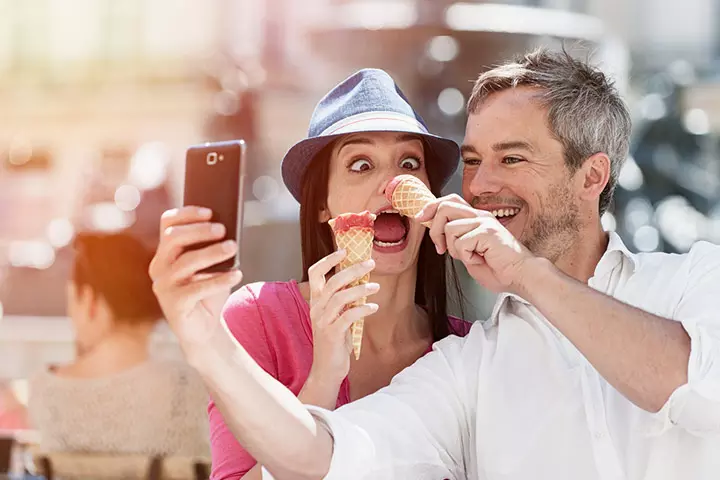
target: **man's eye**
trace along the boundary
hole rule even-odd
[[[361,172],[369,170],[372,166],[370,162],[368,160],[364,159],[360,159],[353,161],[351,165],[350,166],[350,170],[356,172]]]
[[[408,157],[402,161],[401,166],[402,168],[410,170],[416,170],[420,168],[421,164],[420,160],[416,158],[410,157]]]
[[[481,164],[481,160],[480,159],[476,159],[466,158],[464,160],[463,158],[463,163],[467,166],[478,166]]]
[[[503,158],[503,162],[507,164],[515,164],[524,161],[524,159],[519,157],[508,156]]]

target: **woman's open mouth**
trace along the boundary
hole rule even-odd
[[[375,236],[374,237],[374,248],[379,251],[389,253],[401,251],[407,246],[408,241],[409,223],[409,219],[401,215],[395,210],[386,210],[378,213],[374,223]]]

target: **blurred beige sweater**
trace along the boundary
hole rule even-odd
[[[150,361],[114,375],[95,379],[79,379],[60,377],[48,371],[44,371],[33,378],[30,385],[29,414],[32,427],[39,431],[41,436],[41,449],[48,452],[87,452],[160,454],[209,457],[209,434],[206,410],[208,399],[206,391],[196,372],[183,363],[172,361]]]

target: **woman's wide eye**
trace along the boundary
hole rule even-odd
[[[415,158],[409,157],[402,161],[401,166],[403,168],[411,170],[415,170],[419,168],[421,164],[419,160]]]
[[[361,172],[369,170],[371,167],[371,165],[369,161],[365,159],[359,159],[354,161],[353,161],[350,167],[351,170],[357,172]]]

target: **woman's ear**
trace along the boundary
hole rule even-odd
[[[320,224],[321,223],[326,223],[332,218],[327,208],[328,207],[324,207],[320,210],[318,218]]]

